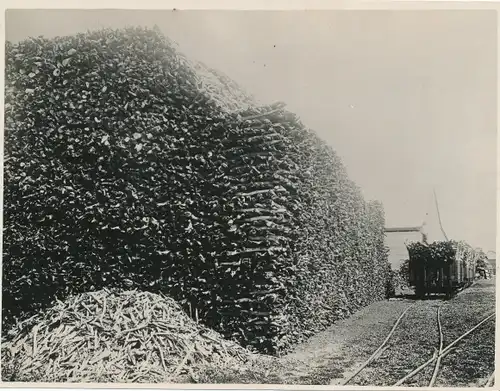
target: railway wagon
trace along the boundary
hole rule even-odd
[[[423,297],[430,294],[443,294],[450,297],[458,291],[471,285],[474,280],[476,271],[476,256],[473,249],[468,244],[452,242],[436,242],[431,244],[413,243],[407,246],[409,254],[409,274],[410,284],[415,290],[415,294],[419,297]]]

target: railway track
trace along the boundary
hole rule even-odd
[[[456,349],[457,345],[462,342],[475,331],[493,318],[494,320],[495,312],[491,313],[479,322],[452,341],[448,345],[444,346],[444,335],[441,319],[441,305],[437,306],[436,317],[436,322],[438,331],[439,339],[433,355],[429,359],[395,382],[392,386],[402,386],[432,364],[434,364],[434,368],[431,376],[428,382],[428,387],[434,387],[438,376],[443,366],[441,361]],[[342,385],[348,385],[372,363],[376,361],[384,351],[390,350],[389,341],[408,312],[415,308],[417,303],[413,303],[404,310],[396,321],[391,329],[382,343],[374,352],[363,364],[359,366],[355,372],[342,382]],[[488,387],[493,386],[495,374],[493,371],[483,386]]]

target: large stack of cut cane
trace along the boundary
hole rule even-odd
[[[238,113],[238,117],[227,130],[222,141],[221,154],[227,163],[221,170],[224,201],[225,231],[221,240],[227,250],[227,258],[222,264],[224,289],[219,293],[223,298],[220,308],[227,316],[223,321],[227,330],[234,330],[231,336],[270,352],[284,348],[324,328],[369,303],[384,298],[387,273],[387,253],[384,243],[384,219],[381,204],[364,202],[358,188],[350,181],[340,160],[330,148],[302,124],[297,116],[284,110],[282,103]],[[237,324],[252,324],[252,330],[242,330]],[[239,297],[236,307],[233,297]]]
[[[21,324],[6,337],[2,345],[2,381],[48,382],[176,382],[186,374],[196,378],[196,370],[206,365],[240,367],[254,355],[237,345],[229,342],[217,333],[196,323],[186,315],[174,300],[155,294],[133,291],[112,292],[103,290],[71,297],[37,316]]]
[[[187,60],[196,73],[199,83],[200,91],[211,97],[217,104],[220,108],[228,112],[237,112],[255,106],[257,102],[256,98],[247,93],[235,82],[223,73],[208,66],[201,62],[196,62]]]
[[[16,45],[7,44],[5,150],[3,316],[7,324],[47,306],[54,297],[101,289],[109,286],[125,288],[128,278],[134,287],[146,290],[167,292],[187,308],[194,308],[197,301],[211,300],[212,277],[201,281],[200,271],[211,270],[218,244],[215,239],[217,206],[212,203],[214,196],[214,176],[221,162],[214,158],[218,140],[213,128],[224,123],[225,113],[213,99],[200,91],[200,78],[159,32],[145,29],[132,28],[124,30],[106,30],[48,40],[40,38],[27,40]]]
[[[124,30],[106,30],[48,40],[37,38],[6,47],[6,96],[3,266],[3,316],[5,329],[51,304],[54,298],[107,288],[131,288],[165,293],[180,303],[187,314],[232,339],[271,354],[283,350],[363,306],[384,297],[387,267],[382,206],[365,202],[359,189],[350,181],[339,157],[292,113],[286,111],[283,104],[254,107],[250,98],[231,82],[201,65],[192,65],[156,30],[132,28]]]

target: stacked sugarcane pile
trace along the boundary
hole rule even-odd
[[[6,104],[5,149],[3,315],[8,324],[24,311],[33,312],[49,304],[55,296],[104,288],[108,286],[127,287],[127,278],[133,287],[155,291],[167,291],[187,307],[210,299],[212,257],[218,244],[212,238],[214,206],[210,203],[216,162],[212,156],[218,137],[211,128],[223,117],[214,100],[199,91],[196,85],[198,78],[165,38],[156,31],[131,28],[126,30],[106,30],[49,40],[38,38],[7,46],[6,59]]]
[[[186,315],[174,300],[155,294],[133,291],[114,291],[103,290],[71,297],[19,325],[2,343],[2,381],[48,382],[133,382],[162,383],[179,381],[186,374],[195,377],[197,369],[203,369],[205,365],[241,367],[255,355],[241,347],[224,339],[221,335],[196,323]]]
[[[221,72],[209,67],[201,62],[197,62],[187,59],[190,65],[195,71],[198,78],[198,85],[201,91],[211,97],[218,105],[222,109],[228,112],[236,112],[256,105],[256,99],[247,93],[235,82]]]
[[[415,260],[419,262],[428,263],[441,263],[448,264],[457,260],[466,264],[473,264],[481,255],[481,250],[477,250],[464,241],[451,241],[437,241],[430,244],[424,244],[419,242],[409,243],[407,246],[411,260]]]
[[[281,103],[239,113],[232,126],[228,126],[220,152],[227,163],[222,169],[224,202],[225,230],[222,234],[225,245],[227,259],[219,264],[224,268],[221,313],[227,315],[223,320],[225,330],[233,330],[231,336],[269,352],[283,349],[342,318],[364,305],[384,297],[387,274],[387,253],[384,243],[384,219],[381,204],[364,202],[359,190],[348,178],[344,167],[334,152],[305,127],[295,115],[285,111]],[[252,329],[242,329],[240,324],[252,324]],[[235,307],[234,296],[239,298]]]
[[[124,30],[107,30],[50,40],[32,39],[6,47],[6,133],[5,146],[3,316],[6,326],[51,304],[54,298],[111,287],[164,292],[179,302],[192,317],[230,337],[269,353],[281,350],[384,295],[387,275],[387,254],[384,245],[384,217],[380,203],[366,203],[335,153],[281,104],[243,110],[250,101],[226,80],[220,79],[225,88],[207,88],[188,61],[157,31],[132,28]],[[212,95],[228,88],[235,90],[228,101]],[[236,105],[238,95],[244,102]]]
[[[430,244],[426,244],[418,242],[410,243],[407,246],[411,263],[416,262],[427,265],[443,265],[453,263],[456,259],[456,252],[457,250],[456,243],[451,241],[438,241]]]

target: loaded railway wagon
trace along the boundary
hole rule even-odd
[[[443,294],[450,297],[462,289],[471,285],[475,277],[477,257],[477,253],[469,246],[462,242],[445,241],[447,242],[435,242],[431,244],[417,243],[407,244],[409,255],[409,269],[410,285],[414,287],[417,297],[423,297],[430,294]]]

